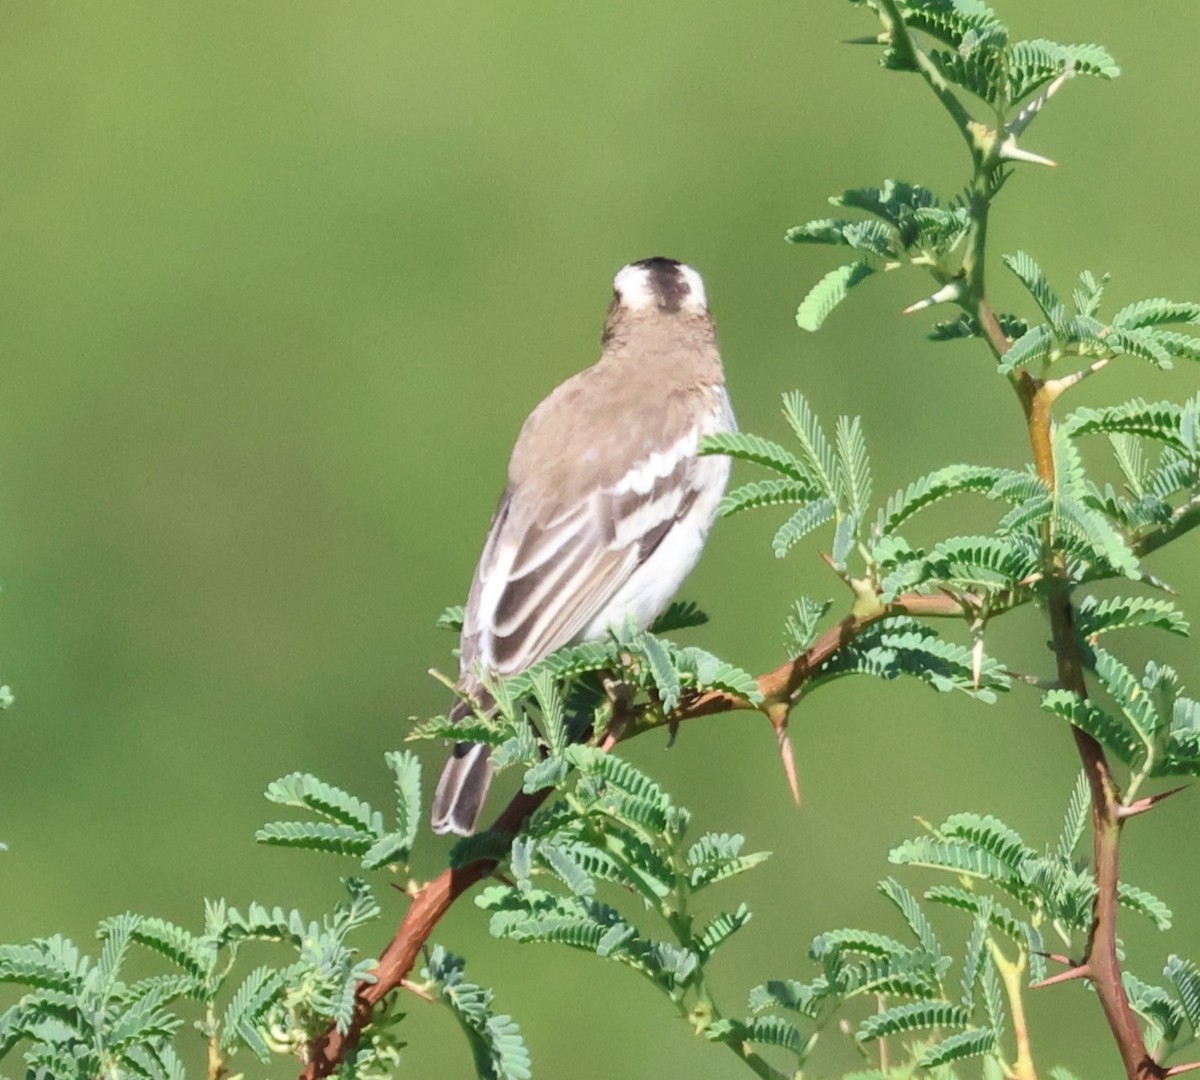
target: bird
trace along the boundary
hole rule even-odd
[[[509,461],[507,485],[492,521],[470,589],[461,630],[459,695],[449,718],[455,722],[494,705],[483,680],[519,674],[562,646],[601,639],[630,621],[644,630],[664,611],[699,558],[729,478],[730,458],[699,454],[704,437],[737,430],[703,278],[695,269],[671,258],[655,257],[626,264],[615,276],[598,362],[564,381],[536,407],[522,426]],[[436,788],[431,815],[432,831],[467,836],[475,830],[493,774],[487,745],[456,743]]]

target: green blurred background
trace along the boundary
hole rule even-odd
[[[593,360],[612,275],[627,260],[661,253],[690,261],[706,275],[742,426],[779,436],[778,393],[800,386],[824,415],[863,414],[882,493],[948,459],[1021,466],[1027,456],[1016,406],[978,348],[925,344],[926,320],[897,315],[927,284],[911,273],[872,281],[814,337],[795,328],[794,307],[833,256],[782,244],[784,227],[823,214],[828,193],[894,176],[956,190],[966,178],[959,141],[916,79],[881,73],[872,51],[838,45],[875,27],[846,3],[343,3],[37,3],[0,6],[0,347],[2,351],[0,672],[18,701],[0,720],[0,941],[64,932],[87,942],[98,919],[131,907],[199,926],[203,896],[327,906],[351,863],[255,847],[253,829],[274,814],[260,793],[271,778],[303,768],[388,803],[381,753],[402,743],[410,719],[444,709],[447,695],[424,671],[452,667],[452,639],[431,627],[442,606],[463,600],[520,420],[555,383]],[[871,886],[887,872],[886,850],[927,819],[968,808],[1002,814],[1038,845],[1051,838],[1077,766],[1070,738],[1021,690],[994,708],[912,687],[854,680],[817,694],[793,718],[806,805],[792,808],[767,725],[741,716],[688,724],[670,755],[653,736],[627,749],[696,811],[697,826],[742,831],[777,858],[722,894],[749,900],[757,916],[718,966],[718,992],[734,1012],[757,980],[810,973],[805,950],[816,931],[850,923],[897,930]],[[1113,270],[1112,299],[1200,295],[1195,237],[1195,0],[1142,4],[1010,1],[1000,8],[1018,34],[1109,44],[1126,72],[1115,84],[1077,80],[1033,127],[1026,143],[1064,166],[1020,173],[995,216],[993,255],[1026,246],[1067,289],[1079,269]],[[575,953],[492,943],[480,912],[463,903],[437,931],[524,1026],[539,1076],[736,1075],[733,1060],[695,1039],[634,976]],[[756,671],[781,661],[778,629],[793,595],[840,596],[811,546],[778,563],[767,546],[774,519],[750,516],[720,526],[686,592],[714,616],[692,639]],[[1134,971],[1153,977],[1170,949],[1197,951],[1200,805],[1191,793],[1129,829],[1125,869],[1176,906],[1177,927],[1164,939],[1125,919]],[[1112,1076],[1117,1064],[1095,1001],[1077,985],[1036,996],[1032,1022],[1045,1061]],[[470,1059],[445,1013],[411,1002],[409,1076],[466,1076]],[[1195,368],[1164,375],[1132,363],[1088,385],[1079,402],[1195,393]],[[998,625],[993,647],[1022,670],[1049,671],[1038,617],[1022,612]],[[1197,615],[1196,536],[1154,560]],[[1150,641],[1197,686],[1195,645]],[[416,854],[418,874],[437,872],[449,844],[427,837]],[[987,520],[960,509],[931,517],[931,530]],[[386,894],[380,948],[404,906]],[[442,750],[422,745],[431,788]],[[1001,302],[1017,293],[994,274]]]

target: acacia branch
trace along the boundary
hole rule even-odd
[[[353,1050],[378,1005],[401,986],[440,920],[463,893],[493,873],[500,860],[489,857],[444,871],[418,891],[395,936],[370,975],[374,981],[359,985],[353,1019],[344,1033],[332,1026],[311,1043],[301,1080],[329,1077]],[[887,617],[902,614],[929,617],[962,617],[965,602],[953,596],[906,594],[890,604],[879,603],[868,611],[849,614],[801,655],[756,679],[764,701],[759,705],[739,696],[717,691],[694,695],[670,714],[639,725],[630,725],[617,733],[613,742],[625,741],[650,730],[696,718],[735,711],[753,710],[766,713],[774,722],[777,710],[791,710],[803,685],[831,657],[865,629]],[[490,832],[505,837],[516,836],[530,815],[554,792],[553,787],[530,794],[519,791],[491,826]]]
[[[1120,1053],[1129,1080],[1162,1080],[1167,1071],[1152,1059],[1123,985],[1117,942],[1120,836],[1123,823],[1121,793],[1101,744],[1089,734],[1076,727],[1071,728],[1092,795],[1093,857],[1097,890],[1085,957],[1072,974],[1088,979],[1094,987]],[[1047,608],[1060,685],[1085,700],[1088,694],[1068,578],[1062,558],[1050,552],[1048,531],[1044,539],[1047,552]],[[1019,386],[1039,478],[1053,491],[1056,485],[1051,409],[1058,388],[1039,384],[1025,373]]]

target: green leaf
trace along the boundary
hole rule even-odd
[[[220,1043],[224,1050],[231,1049],[239,1038],[264,1064],[271,1061],[271,1051],[261,1032],[274,1005],[282,996],[284,989],[283,974],[264,966],[252,971],[234,993],[222,1019]]]
[[[748,923],[751,917],[750,909],[743,903],[732,913],[723,912],[713,917],[696,937],[702,964],[706,962],[719,947],[730,937]]]
[[[566,730],[564,704],[555,679],[550,672],[543,670],[536,673],[532,678],[533,695],[538,705],[543,723],[543,732],[552,757],[561,758],[568,743],[568,734]],[[638,646],[648,645],[651,641],[657,646],[657,640],[648,635],[639,635]]]
[[[380,835],[383,831],[382,816],[363,801],[332,785],[328,784],[309,774],[296,772],[272,782],[266,790],[265,797],[272,802],[312,810],[337,824],[358,832]]]
[[[1015,873],[1019,873],[1024,861],[1035,854],[1015,831],[994,816],[959,813],[950,816],[939,830],[942,836],[967,840],[995,856]]]
[[[919,1060],[919,1064],[923,1067],[929,1069],[967,1058],[989,1053],[997,1047],[994,1032],[987,1028],[974,1028],[966,1031],[956,1033],[924,1051]]]
[[[142,916],[131,932],[132,940],[166,958],[195,979],[206,981],[211,977],[217,956],[217,950],[211,939],[195,935],[173,923],[160,918]],[[107,920],[99,926],[98,936],[105,936],[109,924]]]
[[[767,467],[798,483],[807,485],[812,482],[806,466],[793,454],[777,443],[762,437],[742,432],[712,434],[705,437],[701,446],[701,454],[719,454]]]
[[[820,621],[827,613],[832,605],[832,601],[817,602],[808,597],[804,596],[794,602],[792,611],[785,620],[784,635],[784,651],[791,658],[797,657],[808,650],[815,642]]]
[[[1048,359],[1053,351],[1053,339],[1051,329],[1042,323],[1025,332],[1022,336],[1016,339],[1002,357],[997,370],[1002,374],[1009,374],[1018,368],[1040,363]]]
[[[699,890],[713,883],[748,870],[769,858],[770,852],[759,852],[746,855],[740,854],[746,838],[739,834],[709,833],[702,836],[689,848],[686,858],[690,873],[690,884],[693,890]]]
[[[792,227],[785,232],[784,237],[786,242],[795,244],[810,243],[841,245],[848,244],[843,229],[852,223],[845,219],[826,219],[815,219],[799,226]]]
[[[532,1073],[530,1056],[518,1026],[508,1015],[492,1015],[493,992],[465,980],[463,960],[437,945],[429,956],[423,976],[435,984],[438,995],[450,1008],[467,1038],[474,1057],[477,1074],[484,1080],[531,1080]]]
[[[1091,803],[1090,786],[1085,772],[1081,771],[1078,775],[1070,797],[1055,852],[1064,863],[1070,864],[1090,819],[1090,807]]]
[[[362,857],[371,848],[376,838],[374,834],[365,833],[346,825],[337,825],[321,822],[293,822],[282,821],[268,823],[256,832],[255,840],[263,844]]]
[[[1153,626],[1181,636],[1187,636],[1190,628],[1184,616],[1171,602],[1147,597],[1114,597],[1102,600],[1088,595],[1077,608],[1076,629],[1082,638],[1091,639],[1108,632],[1138,627]]]
[[[860,1024],[855,1037],[860,1043],[913,1031],[934,1028],[965,1028],[969,1022],[969,1015],[964,1008],[944,1000],[924,1000],[896,1005],[868,1017]]]
[[[1002,261],[1018,278],[1030,293],[1055,333],[1062,333],[1065,328],[1066,312],[1063,304],[1051,287],[1042,269],[1034,259],[1022,250],[1014,254],[1002,256]]]
[[[1200,970],[1194,962],[1173,954],[1168,959],[1164,972],[1165,976],[1174,984],[1187,1019],[1194,1033],[1200,1034]]]
[[[871,467],[860,418],[839,417],[836,426],[837,488],[842,506],[859,521],[864,521],[870,508],[872,485]]]
[[[790,480],[764,480],[745,484],[728,493],[721,501],[719,511],[722,517],[729,517],[746,510],[769,506],[802,503],[813,499],[819,493],[813,485]]]
[[[465,608],[461,605],[454,605],[446,608],[442,611],[435,622],[435,628],[461,633],[465,618]]]
[[[1165,401],[1149,403],[1141,399],[1134,399],[1119,405],[1097,408],[1080,408],[1068,415],[1062,426],[1073,439],[1085,434],[1108,433],[1122,433],[1155,440],[1182,452],[1188,449],[1180,436],[1180,426],[1183,413],[1182,407],[1174,403]]]
[[[1009,101],[1015,103],[1028,96],[1070,68],[1077,74],[1095,76],[1110,80],[1120,75],[1120,68],[1108,52],[1100,46],[1089,44],[1076,44],[1066,45],[1043,39],[1013,42],[1006,50]]]
[[[835,457],[818,418],[806,399],[798,390],[783,395],[783,414],[800,445],[800,456],[806,471],[823,494],[836,502],[838,491],[836,479],[838,470]]]
[[[839,303],[845,298],[849,290],[874,273],[874,268],[864,262],[852,262],[827,273],[807,294],[797,312],[797,323],[802,329],[815,332]]]
[[[1174,302],[1161,297],[1156,297],[1139,301],[1128,305],[1119,310],[1112,318],[1112,325],[1125,330],[1180,323],[1196,325],[1200,324],[1200,303],[1190,302]]]
[[[892,902],[899,909],[924,951],[936,959],[942,957],[942,949],[934,931],[915,897],[902,885],[890,876],[877,885],[878,891]]]
[[[834,503],[828,498],[821,498],[802,507],[790,516],[777,531],[772,541],[774,552],[777,558],[783,558],[802,539],[814,530],[832,519],[836,511]]]
[[[779,1008],[800,1013],[811,1018],[816,1018],[822,1004],[829,995],[829,986],[822,977],[814,982],[806,984],[793,980],[774,980],[756,987],[750,992],[749,1005],[751,1010],[757,1012],[770,1008]]]
[[[668,607],[653,623],[649,629],[650,635],[661,635],[682,629],[688,629],[706,624],[709,620],[708,615],[699,608],[693,601],[672,601]]]
[[[419,832],[421,820],[421,798],[422,794],[420,762],[416,755],[409,751],[391,751],[384,754],[386,764],[393,774],[396,803],[396,829],[394,834],[399,840],[400,850],[407,854],[411,851]]]
[[[964,876],[986,880],[1001,886],[1012,883],[1014,876],[1011,868],[996,856],[969,841],[959,840],[941,840],[926,836],[912,838],[889,851],[889,861],[895,864],[922,866],[950,871]]]
[[[1126,882],[1119,882],[1118,887],[1118,899],[1121,905],[1150,919],[1161,932],[1172,927],[1173,913],[1167,905],[1152,893]]]
[[[1139,748],[1133,736],[1122,722],[1094,704],[1082,700],[1071,691],[1058,689],[1050,691],[1043,696],[1041,704],[1044,710],[1069,721],[1074,726],[1086,732],[1115,754],[1127,765],[1131,765],[1138,755]]]

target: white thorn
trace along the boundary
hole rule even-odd
[[[1048,158],[1020,148],[1017,144],[1015,135],[1010,135],[1001,145],[998,154],[999,159],[1006,161],[1021,162],[1055,168],[1058,163]]]
[[[1076,71],[1073,61],[1039,96],[1023,108],[1020,112],[1007,126],[1006,135],[1015,136],[1022,133],[1050,99],[1067,81],[1075,76]]]
[[[908,306],[901,313],[905,315],[911,314],[937,304],[956,301],[961,298],[963,287],[961,281],[956,280],[948,283],[931,295]]]

